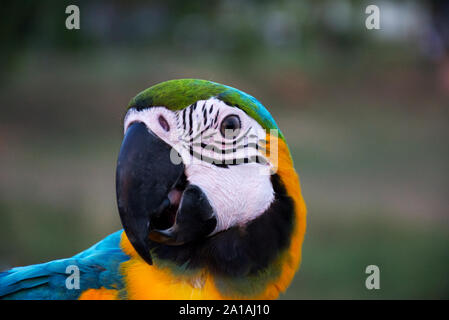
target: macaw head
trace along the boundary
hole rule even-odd
[[[118,159],[116,178],[117,202],[123,227],[129,240],[139,255],[147,262],[151,264],[154,258],[171,260],[176,263],[199,267],[206,265],[224,274],[231,269],[236,273],[243,274],[257,270],[272,263],[280,254],[291,247],[295,232],[299,230],[299,251],[305,226],[305,209],[296,175],[284,137],[266,108],[252,96],[231,87],[204,80],[185,79],[163,82],[140,93],[130,101],[124,120],[124,137]]]

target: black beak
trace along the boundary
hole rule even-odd
[[[185,185],[183,164],[174,164],[171,158],[172,147],[151,132],[144,123],[137,122],[130,125],[122,143],[118,159],[116,174],[116,191],[118,207],[122,224],[128,238],[137,252],[147,263],[152,264],[151,251],[152,243],[157,242],[169,245],[180,245],[211,233],[217,225],[213,210],[201,189],[193,185]],[[177,204],[171,204],[168,195],[175,188],[179,188],[179,184],[183,184],[182,197]],[[167,219],[167,215],[172,217]]]
[[[149,245],[149,232],[151,217],[159,213],[167,199],[167,195],[184,172],[184,164],[173,164],[170,158],[171,147],[149,130],[144,123],[136,122],[129,127],[122,143],[118,159],[116,174],[116,190],[118,207],[122,224],[129,240],[141,257],[149,263],[152,264]]]

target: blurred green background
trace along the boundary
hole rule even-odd
[[[348,298],[362,299],[449,298],[449,212],[448,145],[449,85],[448,30],[449,14],[448,1],[228,1],[17,1],[0,4],[0,106],[0,269],[70,256],[86,248],[121,227],[115,201],[115,166],[122,135],[122,122],[127,102],[138,92],[161,81],[177,78],[203,78],[236,87],[258,98],[272,113],[290,145],[308,208],[308,228],[304,244],[302,266],[283,299]],[[81,14],[81,30],[67,30],[65,9],[68,4],[78,4]],[[380,30],[367,30],[365,8],[370,3],[380,7]],[[365,269],[370,263],[380,267],[380,290],[367,290]]]

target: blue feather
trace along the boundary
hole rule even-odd
[[[41,264],[13,268],[7,271],[0,273],[0,299],[77,299],[83,291],[92,288],[96,289],[103,287],[110,289],[123,289],[124,285],[122,276],[119,268],[121,263],[128,260],[129,256],[124,253],[120,247],[120,240],[123,229],[110,235],[90,248],[70,258],[57,260]],[[78,266],[80,273],[80,289],[68,289],[66,286],[66,281],[70,274],[66,272],[67,267],[73,265]]]

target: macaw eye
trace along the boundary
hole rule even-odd
[[[241,127],[241,123],[239,117],[236,115],[230,115],[226,117],[225,117],[221,123],[220,130],[221,133],[223,137],[228,138],[233,138],[237,136]]]

